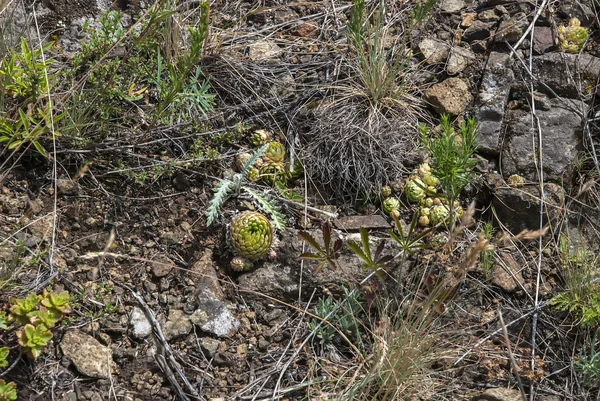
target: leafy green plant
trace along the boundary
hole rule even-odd
[[[17,400],[16,385],[14,382],[5,382],[5,380],[1,379],[0,380],[0,401],[12,401]]]
[[[0,311],[0,329],[7,330],[8,330],[8,319],[7,315],[5,311]]]
[[[433,9],[437,4],[438,0],[427,0],[423,3],[421,0],[417,0],[417,2],[415,5],[411,14],[411,18],[413,22],[417,24],[421,24],[428,16]]]
[[[11,300],[12,304],[9,309],[9,321],[13,321],[20,325],[24,325],[30,322],[29,318],[32,312],[34,312],[38,306],[40,302],[40,297],[34,293],[30,293],[24,298],[16,298]]]
[[[600,298],[599,283],[595,281],[597,261],[597,257],[580,246],[579,247],[573,246],[568,238],[563,236],[559,240],[559,247],[561,270],[565,290],[550,301],[550,304],[561,310],[570,312],[579,322],[583,327],[595,327],[600,321]]]
[[[33,359],[37,358],[41,353],[43,349],[53,337],[52,333],[42,324],[35,326],[31,324],[26,324],[21,330],[17,331],[18,342],[25,354]]]
[[[598,334],[600,330],[596,330],[590,340],[589,345],[589,350],[583,350],[580,356],[575,361],[575,366],[583,375],[585,381],[589,383],[592,380],[600,380],[600,351],[595,347],[598,339]]]
[[[361,245],[351,242],[350,241],[347,245],[351,251],[363,261],[363,268],[377,272],[380,277],[383,277],[383,272],[379,269],[384,269],[388,267],[389,263],[393,260],[393,256],[389,255],[382,255],[386,243],[385,240],[380,240],[374,252],[371,251],[369,236],[368,231],[364,228],[360,228],[361,241]]]
[[[329,325],[325,324],[319,325],[319,320],[313,318],[308,325],[308,331],[316,331],[315,336],[318,338],[321,345],[325,345],[331,343],[335,336],[335,329]],[[315,308],[314,313],[317,316],[322,319],[328,318],[333,312],[336,307],[336,303],[332,297],[329,296],[320,298]]]
[[[4,145],[9,149],[18,149],[22,146],[31,143],[38,152],[43,156],[47,156],[47,152],[38,140],[52,134],[53,138],[60,135],[58,131],[53,130],[53,126],[59,122],[64,116],[64,113],[52,115],[52,102],[48,102],[45,109],[37,108],[37,115],[32,115],[27,113],[21,109],[18,110],[18,119],[14,122],[4,118],[0,117],[0,144]]]
[[[213,189],[214,195],[210,202],[206,212],[207,216],[207,226],[210,226],[216,219],[219,211],[227,200],[232,194],[238,195],[243,191],[250,195],[260,206],[264,211],[270,215],[274,225],[277,229],[281,229],[285,226],[284,219],[285,218],[274,201],[265,194],[251,188],[246,177],[248,172],[267,149],[267,145],[263,145],[254,152],[249,159],[245,161],[239,173],[235,174],[231,180],[227,179],[221,179]]]
[[[45,290],[41,299],[41,304],[47,308],[52,310],[56,310],[62,314],[67,314],[71,312],[70,301],[70,296],[67,291],[63,291],[60,293],[51,292]]]
[[[10,351],[8,347],[0,347],[0,368],[4,368],[8,366],[8,358]]]
[[[332,229],[331,225],[328,221],[323,224],[322,229],[323,247],[318,242],[310,233],[303,231],[298,232],[298,235],[313,248],[314,252],[306,252],[301,254],[299,258],[307,260],[319,262],[315,268],[313,272],[318,273],[326,266],[333,270],[340,268],[336,260],[340,257],[340,252],[344,242],[339,238],[333,240],[332,235]]]
[[[47,51],[53,46],[52,42],[46,43],[42,48],[34,49],[30,48],[25,38],[21,36],[20,51],[11,50],[11,54],[8,60],[0,63],[0,89],[4,89],[8,94],[15,98],[21,99],[27,103],[36,103],[41,95],[49,92],[55,82],[55,76],[49,73],[47,82],[46,76],[49,65],[54,61],[48,57],[44,61],[41,54]]]
[[[476,140],[477,136],[477,124],[475,118],[469,118],[464,122],[459,124],[456,131],[453,126],[448,115],[441,115],[441,133],[436,137],[431,137],[427,126],[421,124],[420,129],[422,143],[431,156],[432,174],[439,179],[439,184],[448,202],[449,212],[449,223],[450,231],[453,231],[456,217],[454,212],[455,206],[455,201],[474,175],[473,168],[477,163],[473,156],[477,150]]]

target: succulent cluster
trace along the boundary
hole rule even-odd
[[[229,232],[229,241],[231,246],[237,255],[251,260],[258,259],[264,256],[269,250],[272,244],[273,238],[273,228],[269,220],[259,212],[248,211],[240,214],[234,218],[231,224]],[[242,271],[245,262],[235,264],[242,267]],[[232,262],[232,268],[236,268]]]
[[[262,156],[252,167],[247,170],[245,177],[249,182],[256,182],[261,180],[268,184],[273,186],[278,183],[286,184],[288,178],[293,178],[285,161],[286,150],[284,145],[278,141],[272,140],[272,136],[268,131],[262,130],[256,130],[252,135],[250,139],[251,143],[255,146],[267,145],[266,149]],[[235,166],[237,171],[241,171],[243,166],[251,157],[251,153],[240,153],[235,160]],[[295,164],[293,172],[297,174],[300,170]]]
[[[437,191],[437,187],[439,184],[439,179],[434,176],[428,163],[423,163],[412,174],[407,181],[404,191],[408,201],[412,203],[419,203],[425,199],[426,197],[434,195]]]
[[[510,176],[509,176],[507,180],[508,185],[512,187],[522,187],[525,183],[525,181],[523,177],[519,175],[515,174],[514,174]]]
[[[558,37],[560,46],[565,52],[572,53],[577,53],[582,49],[588,39],[589,35],[588,31],[585,27],[581,27],[580,21],[576,18],[571,18],[567,26],[558,26]]]

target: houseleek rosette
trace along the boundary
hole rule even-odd
[[[257,212],[249,211],[242,213],[234,218],[230,227],[230,244],[238,255],[250,259],[257,259],[265,255],[271,246],[273,239],[273,229],[269,220],[263,215]]]

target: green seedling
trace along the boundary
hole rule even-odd
[[[373,253],[371,249],[368,232],[365,228],[361,228],[360,231],[362,246],[356,243],[351,242],[347,244],[350,250],[363,261],[363,268],[374,271],[382,278],[384,273],[380,270],[387,268],[394,257],[390,255],[381,256],[386,244],[385,240],[381,240]]]
[[[41,300],[41,304],[49,309],[53,309],[63,314],[67,314],[71,312],[71,308],[69,304],[70,296],[68,292],[66,291],[59,293],[44,291],[43,296]]]
[[[314,252],[306,252],[301,254],[300,258],[304,260],[316,261],[318,263],[314,270],[315,274],[319,272],[326,266],[333,270],[338,268],[337,260],[340,256],[340,252],[342,248],[343,244],[342,240],[339,238],[334,241],[332,239],[332,228],[330,222],[328,221],[322,225],[322,236],[324,245],[323,248],[309,232],[301,231],[297,234],[313,248]]]
[[[0,311],[0,329],[7,330],[8,330],[8,319],[7,315],[5,311]]]
[[[8,311],[10,311],[8,320],[13,321],[20,325],[24,325],[30,323],[30,316],[34,313],[40,302],[40,297],[34,293],[30,293],[24,298],[20,298],[12,299],[11,302],[12,304]]]
[[[17,400],[16,385],[14,382],[10,382],[6,383],[3,379],[0,379],[0,401],[12,401]]]
[[[37,358],[41,353],[43,349],[53,337],[52,333],[42,324],[35,326],[26,323],[22,330],[17,331],[18,342],[25,354],[29,357],[33,359]]]
[[[6,368],[8,365],[8,358],[10,351],[8,347],[0,347],[0,368]]]

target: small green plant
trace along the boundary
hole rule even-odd
[[[421,139],[426,149],[431,154],[431,170],[433,175],[439,179],[439,184],[444,196],[446,197],[450,215],[449,224],[450,231],[453,231],[456,218],[454,211],[456,207],[455,202],[462,191],[474,176],[473,168],[478,162],[473,157],[477,149],[476,139],[477,135],[477,124],[475,118],[469,118],[463,123],[459,124],[456,131],[453,126],[448,115],[441,115],[441,133],[436,137],[431,137],[428,128],[424,125],[420,126]]]
[[[8,358],[10,351],[8,347],[0,347],[0,368],[4,368],[8,366]]]
[[[315,319],[312,319],[308,325],[308,330],[312,332],[316,330],[315,336],[318,338],[321,345],[325,345],[331,343],[335,336],[335,329],[327,324],[323,324],[319,325],[319,320]],[[314,314],[321,319],[325,319],[333,313],[337,305],[332,297],[329,296],[320,298],[314,310]]]
[[[5,311],[0,311],[0,329],[4,330],[8,330],[8,319],[7,315]]]
[[[0,143],[10,149],[17,149],[29,143],[43,156],[47,156],[47,152],[38,140],[49,135],[55,137],[60,135],[58,131],[53,130],[53,126],[59,122],[64,116],[64,113],[52,115],[52,102],[48,102],[45,109],[37,108],[37,115],[28,114],[20,108],[18,111],[18,119],[14,122],[0,116]]]
[[[374,252],[371,251],[370,241],[368,232],[365,228],[361,228],[360,231],[362,245],[356,243],[350,242],[347,245],[349,249],[363,261],[363,268],[374,271],[382,278],[384,278],[384,272],[380,270],[387,268],[389,264],[393,259],[393,255],[381,255],[384,249],[386,244],[385,240],[380,240]]]
[[[11,96],[27,103],[36,103],[41,95],[49,92],[55,82],[55,75],[48,74],[48,82],[46,79],[47,70],[53,60],[49,58],[43,60],[42,53],[47,51],[53,46],[52,42],[46,43],[42,48],[34,49],[30,48],[25,38],[21,36],[20,51],[11,50],[10,58],[0,63],[0,90],[4,89]]]
[[[579,19],[575,18],[571,18],[567,26],[566,27],[562,25],[558,27],[558,36],[560,48],[566,52],[571,53],[578,53],[584,46],[588,39],[589,35],[588,31],[585,27],[581,27]]]
[[[235,217],[231,223],[229,230],[229,242],[238,255],[252,260],[260,258],[266,254],[272,245],[273,237],[273,229],[269,220],[263,215],[257,212],[250,211],[246,211]]]
[[[12,401],[17,400],[16,385],[14,382],[10,382],[6,383],[4,379],[0,379],[0,401]]]
[[[425,20],[433,9],[437,4],[438,0],[427,0],[423,3],[421,0],[417,0],[417,2],[415,5],[411,14],[411,18],[413,23],[420,24]]]
[[[254,152],[243,164],[239,173],[235,174],[231,180],[227,179],[221,179],[214,189],[214,195],[210,202],[206,212],[207,216],[207,226],[210,226],[216,219],[220,210],[231,194],[238,194],[243,191],[250,195],[259,205],[262,209],[270,215],[274,225],[277,229],[281,229],[285,226],[284,219],[285,218],[273,200],[263,193],[253,189],[248,185],[247,174],[267,149],[267,145],[263,145]]]
[[[589,345],[589,350],[583,350],[580,356],[575,361],[576,368],[582,373],[585,382],[589,383],[593,380],[600,381],[600,350],[597,349],[596,345],[598,338],[598,334],[600,330],[596,330],[590,340]]]
[[[70,301],[70,296],[67,291],[63,291],[59,293],[44,291],[41,300],[41,304],[47,308],[51,310],[55,310],[63,314],[67,314],[71,312]]]
[[[598,260],[596,256],[582,247],[573,246],[568,238],[563,236],[559,241],[559,247],[561,271],[564,282],[565,291],[561,293],[551,300],[550,304],[561,310],[570,312],[578,321],[583,327],[595,327],[600,321],[600,297],[599,284],[595,279],[597,262]]]
[[[19,344],[26,355],[33,359],[37,358],[41,353],[43,349],[53,337],[52,333],[42,323],[35,326],[31,324],[26,324],[21,330],[17,331],[17,336]]]
[[[12,304],[9,309],[10,312],[8,321],[15,322],[20,325],[24,325],[30,322],[30,318],[31,314],[35,312],[40,302],[41,297],[40,297],[34,293],[30,293],[24,298],[16,298],[11,300]]]
[[[323,247],[318,242],[310,233],[303,231],[298,232],[298,235],[313,248],[314,252],[306,252],[301,254],[299,258],[306,260],[314,261],[318,262],[317,266],[312,270],[316,273],[320,272],[326,265],[333,270],[340,268],[336,260],[341,256],[340,252],[343,246],[343,241],[339,238],[333,240],[331,224],[328,221],[323,224],[322,229]]]

